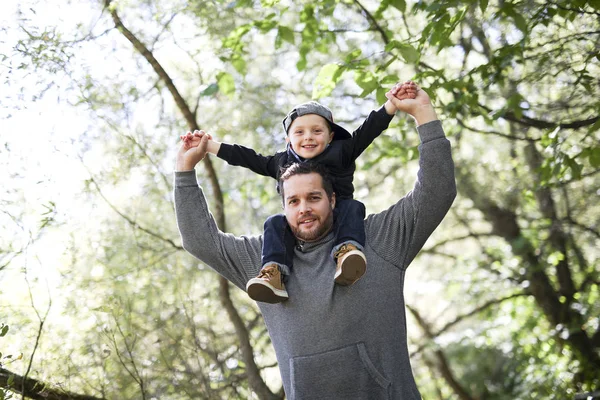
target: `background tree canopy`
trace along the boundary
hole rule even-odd
[[[566,398],[600,389],[600,24],[600,2],[568,0],[433,1],[385,0],[91,1],[70,2],[26,0],[11,5],[3,17],[0,56],[2,76],[0,262],[0,398],[91,399],[284,398],[276,362],[259,310],[242,291],[234,289],[182,249],[174,218],[171,177],[179,135],[196,128],[205,129],[221,140],[250,146],[267,155],[285,145],[280,121],[292,105],[314,98],[331,107],[338,122],[352,130],[385,99],[383,95],[395,82],[414,79],[431,94],[453,146],[459,195],[451,211],[410,268],[406,290],[412,367],[424,399],[511,399]],[[401,114],[360,158],[355,179],[358,199],[366,203],[369,212],[381,211],[410,190],[415,178],[418,140],[413,122]],[[207,157],[197,172],[221,229],[238,234],[259,234],[265,217],[280,210],[273,181]]]

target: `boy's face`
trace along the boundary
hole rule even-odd
[[[300,156],[306,159],[311,159],[322,153],[333,139],[333,135],[326,120],[318,114],[309,114],[298,117],[294,120],[290,127],[285,141],[290,143],[294,151]]]

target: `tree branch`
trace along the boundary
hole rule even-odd
[[[468,130],[486,135],[493,135],[502,137],[509,140],[515,140],[531,142],[539,141],[541,139],[537,139],[531,138],[514,136],[500,132],[496,131],[483,130],[475,128],[469,126],[460,118],[456,117],[455,119],[459,125]]]
[[[560,221],[558,219],[554,200],[551,192],[549,188],[542,187],[535,190],[535,195],[537,199],[539,208],[543,216],[551,222],[550,232],[548,240],[552,246],[553,250],[557,250],[563,254],[563,258],[556,264],[556,271],[560,288],[560,293],[567,298],[568,305],[570,304],[576,291],[570,268],[569,259],[567,249],[567,236],[561,227]],[[526,159],[533,173],[540,170],[542,163],[542,157],[533,143],[529,143],[525,148]],[[542,179],[538,175],[537,179]]]
[[[475,400],[462,385],[458,381],[454,375],[450,367],[447,359],[445,355],[441,350],[437,349],[434,352],[438,362],[437,368],[438,368],[442,376],[447,383],[453,390],[460,400]],[[413,315],[429,340],[433,340],[435,336],[433,334],[429,325],[420,314],[417,310],[407,305],[407,307]]]
[[[537,119],[525,116],[517,117],[516,114],[511,111],[507,111],[500,115],[503,118],[509,121],[514,122],[527,127],[531,127],[539,129],[554,129],[558,128],[563,130],[568,129],[572,129],[574,130],[590,126],[597,122],[600,118],[598,116],[582,120],[578,120],[565,123],[557,123],[549,121]],[[478,105],[490,113],[493,112],[492,108],[479,104]]]
[[[140,225],[139,223],[123,213],[106,198],[103,193],[98,184],[94,178],[90,176],[89,180],[93,184],[101,198],[102,198],[111,209],[130,224],[133,228],[138,229],[143,232],[149,235],[167,243],[172,247],[178,250],[183,250],[182,246],[176,244],[172,239],[166,238],[151,230]]]
[[[469,318],[479,313],[484,311],[492,306],[502,303],[505,301],[518,297],[524,296],[528,296],[530,293],[515,293],[508,296],[502,298],[489,300],[480,306],[464,314],[459,315],[452,321],[447,323],[441,328],[434,332],[431,328],[430,331],[432,336],[428,339],[432,340],[439,336],[452,327],[465,319]],[[424,343],[418,347],[415,351],[411,353],[411,357],[423,351],[427,347],[428,343]]]
[[[62,389],[52,387],[46,383],[38,380],[21,376],[3,368],[0,368],[0,387],[2,387],[17,392],[20,390],[23,395],[28,398],[34,400],[104,400],[104,398],[95,397],[90,395],[80,394],[66,391]],[[13,381],[13,385],[9,387],[8,382],[12,376]]]
[[[581,360],[586,360],[594,368],[600,368],[600,358],[597,354],[597,350],[583,328],[582,315],[570,308],[568,303],[559,301],[560,295],[554,289],[551,281],[545,270],[545,264],[540,259],[530,241],[522,235],[517,216],[513,211],[502,208],[490,199],[484,191],[478,189],[468,172],[457,168],[457,181],[460,190],[473,201],[475,207],[480,210],[491,224],[493,232],[507,241],[510,245],[514,254],[520,257],[526,268],[524,277],[530,284],[529,289],[549,321],[554,326],[561,325],[569,333],[566,338],[557,337],[562,341],[578,352]]]
[[[385,45],[389,44],[389,38],[387,34],[383,28],[379,23],[375,17],[357,0],[354,0],[354,3],[359,7],[366,17],[369,22],[370,25],[378,32],[379,32]]]
[[[260,399],[279,399],[280,397],[272,393],[260,375],[260,370],[255,362],[249,334],[230,297],[228,281],[224,277],[219,277],[220,292],[219,290],[220,299],[225,308],[239,338],[242,355],[246,368],[246,374],[251,389],[256,392]],[[191,110],[184,98],[179,92],[170,77],[149,49],[131,32],[125,27],[116,11],[116,8],[111,6],[111,0],[104,0],[105,7],[110,13],[117,29],[129,40],[134,47],[148,62],[168,89],[187,123],[190,130],[196,129],[199,125],[196,120],[196,115]],[[205,156],[203,163],[213,190],[213,194],[215,198],[215,216],[220,230],[226,230],[223,196],[219,182],[210,158]]]

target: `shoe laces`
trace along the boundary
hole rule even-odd
[[[336,259],[342,256],[348,252],[353,250],[357,248],[354,245],[350,244],[344,244],[334,254],[334,258],[336,258]]]
[[[278,267],[275,265],[268,265],[260,270],[259,275],[256,277],[261,278],[272,278],[278,271]]]

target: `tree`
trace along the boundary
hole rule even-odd
[[[84,4],[95,15],[94,24],[81,24],[79,33],[67,30],[67,24],[37,26],[27,10],[22,7],[21,40],[14,48],[19,56],[3,60],[11,74],[34,71],[38,94],[58,93],[75,107],[90,113],[85,138],[70,147],[86,171],[89,218],[79,226],[64,227],[77,214],[56,205],[55,224],[45,235],[68,238],[62,270],[64,298],[70,317],[84,322],[71,335],[74,345],[63,348],[43,342],[34,376],[51,384],[67,382],[72,391],[100,397],[144,398],[185,396],[192,398],[283,397],[267,374],[276,364],[260,317],[241,292],[233,291],[182,252],[172,219],[169,178],[176,137],[187,130],[203,127],[227,141],[242,142],[267,153],[283,144],[278,122],[291,105],[314,96],[332,107],[339,122],[353,127],[395,81],[413,78],[434,95],[445,129],[452,138],[460,194],[452,211],[409,271],[422,292],[409,291],[413,364],[419,384],[425,398],[521,398],[563,396],[597,388],[600,356],[598,250],[599,95],[599,6],[589,1],[370,2],[325,0],[306,2],[281,1],[100,3]],[[259,232],[263,219],[277,209],[272,183],[207,159],[199,178],[210,188],[219,225],[236,233]],[[417,144],[412,125],[401,118],[361,158],[355,181],[358,195],[372,212],[388,205],[378,199],[410,189]],[[14,243],[3,244],[6,268],[17,267],[24,261]],[[11,327],[25,333],[33,329],[26,312],[15,312]],[[59,338],[68,333],[50,318],[44,330]],[[56,362],[67,354],[71,361],[65,366]]]

